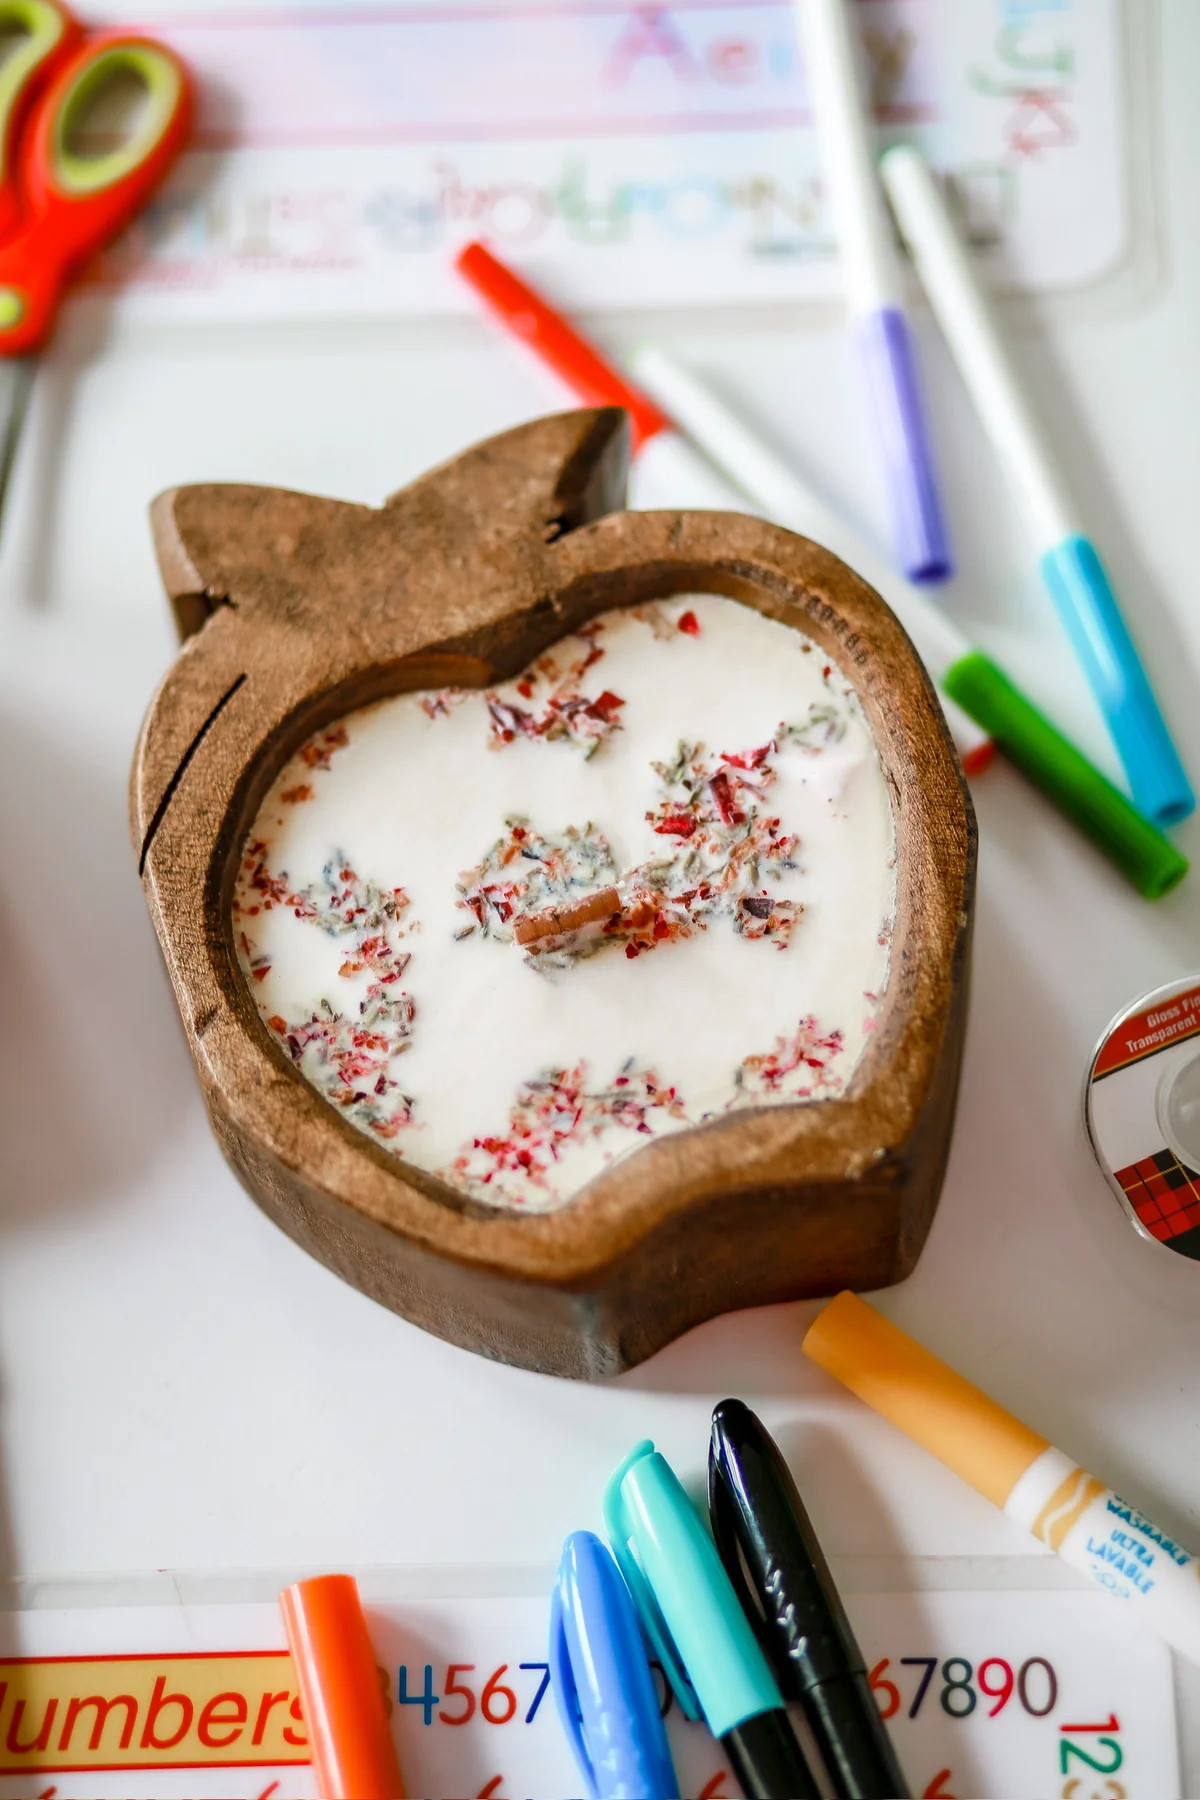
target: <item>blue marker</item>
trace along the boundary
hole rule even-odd
[[[818,1800],[818,1790],[789,1723],[781,1692],[705,1527],[671,1467],[648,1440],[637,1445],[609,1480],[604,1501],[605,1528],[645,1629],[687,1718],[703,1717],[728,1754],[733,1771],[749,1800]]]
[[[1125,771],[1135,806],[1159,828],[1178,823],[1195,809],[1194,795],[1095,547],[1084,532],[1071,493],[1023,391],[1017,371],[986,300],[968,250],[922,155],[909,145],[890,150],[880,162],[884,183],[931,305],[995,451],[1025,510],[1037,548],[1041,573],[1102,712]]]
[[[559,1716],[587,1785],[588,1800],[677,1800],[679,1789],[634,1604],[610,1553],[595,1534],[579,1530],[566,1539],[552,1603],[549,1658]]]

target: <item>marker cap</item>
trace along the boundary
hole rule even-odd
[[[455,260],[458,270],[512,334],[528,344],[585,405],[622,406],[631,416],[634,454],[646,441],[670,427],[669,418],[595,349],[558,311],[478,241],[466,245]]]
[[[709,1464],[710,1517],[722,1560],[776,1672],[785,1697],[801,1701],[836,1794],[849,1797],[904,1796],[910,1794],[868,1682],[865,1659],[857,1643],[820,1544],[780,1450],[754,1413],[740,1400],[724,1400],[713,1411]]]
[[[899,307],[887,306],[862,316],[856,327],[867,373],[892,503],[897,562],[912,582],[937,584],[953,574],[953,560],[939,493],[911,331],[906,315]]]
[[[726,1569],[776,1671],[787,1699],[800,1699],[812,1688],[865,1666],[823,1552],[791,1476],[775,1444],[751,1410],[740,1400],[726,1399],[714,1409],[709,1454],[709,1506],[714,1535]]]
[[[1160,827],[1177,823],[1192,813],[1196,800],[1119,609],[1101,558],[1088,538],[1075,534],[1048,550],[1040,561],[1043,577],[1106,718],[1137,806]]]
[[[804,1353],[1001,1509],[1018,1480],[1049,1444],[850,1291],[842,1292],[823,1309],[803,1340]]]
[[[635,1800],[650,1794],[668,1800],[679,1792],[636,1609],[610,1552],[596,1535],[579,1530],[566,1538],[552,1601],[549,1658],[559,1717],[594,1800]]]
[[[604,1498],[605,1524],[614,1553],[646,1629],[687,1717],[695,1719],[701,1712],[713,1734],[719,1738],[760,1713],[783,1707],[782,1697],[756,1637],[743,1612],[714,1545],[682,1485],[664,1457],[647,1440],[639,1443],[609,1479]]]
[[[1175,887],[1188,872],[1188,860],[1088,759],[1056,729],[985,654],[973,650],[953,663],[943,675],[943,689],[989,733],[1015,764],[1035,782],[1148,899],[1158,899]]]
[[[403,1800],[405,1793],[377,1668],[355,1579],[346,1575],[330,1575],[299,1582],[281,1593],[280,1603],[310,1739],[315,1777],[322,1800],[398,1800]]]

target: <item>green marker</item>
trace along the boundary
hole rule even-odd
[[[939,607],[933,604],[810,490],[736,415],[661,349],[645,348],[632,359],[637,380],[761,514],[824,545],[842,558],[884,597],[908,632],[933,681],[982,727],[1011,760],[1148,899],[1161,898],[1182,880],[1190,865],[1176,847],[1052,724],[992,659],[975,648]]]

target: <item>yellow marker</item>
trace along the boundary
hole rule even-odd
[[[844,1291],[823,1310],[803,1340],[804,1353],[1069,1563],[1114,1596],[1132,1602],[1141,1623],[1200,1664],[1200,1562],[1139,1512],[853,1294]]]

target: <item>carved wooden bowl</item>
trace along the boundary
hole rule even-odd
[[[442,1337],[497,1359],[563,1375],[597,1378],[634,1365],[697,1322],[738,1307],[895,1283],[912,1269],[932,1220],[948,1152],[963,1039],[975,864],[974,820],[960,769],[924,671],[892,613],[849,568],[809,540],[731,513],[622,512],[627,466],[625,415],[607,409],[546,418],[475,447],[374,509],[263,487],[206,484],[169,491],[152,508],[158,558],[185,645],[148,712],[132,773],[132,827],[145,890],[215,1132],[228,1159],[257,1203],[301,1245],[366,1294]],[[801,630],[832,654],[858,691],[890,789],[896,829],[897,895],[891,970],[875,1033],[842,1098],[746,1110],[646,1143],[553,1212],[524,1214],[482,1206],[367,1140],[296,1071],[260,1019],[235,954],[229,905],[241,843],[264,795],[287,758],[319,727],[382,696],[439,686],[481,687],[512,676],[548,646],[605,609],[685,591],[718,593]]]

